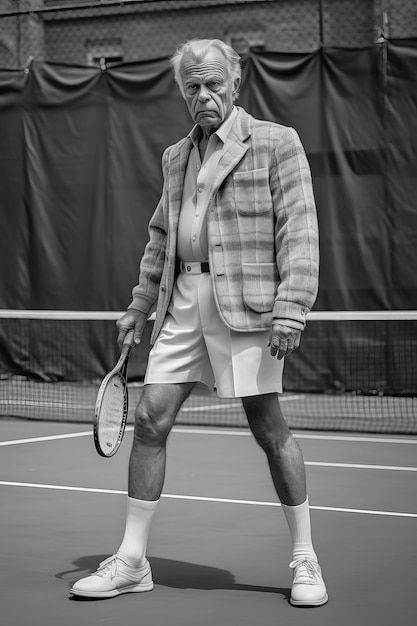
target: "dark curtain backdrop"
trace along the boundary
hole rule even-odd
[[[147,224],[159,198],[162,180],[160,162],[163,149],[186,134],[192,125],[166,59],[115,66],[106,70],[34,62],[28,71],[0,71],[0,309],[124,310],[130,301],[132,286],[136,283],[140,258],[147,240]],[[384,51],[378,47],[357,50],[327,49],[309,54],[283,54],[254,52],[244,59],[240,105],[255,116],[295,127],[300,135],[311,164],[320,225],[321,267],[320,290],[315,310],[417,309],[416,251],[417,247],[417,41],[389,42]],[[8,351],[7,336],[0,341]]]

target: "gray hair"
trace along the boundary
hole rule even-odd
[[[223,41],[219,39],[193,39],[179,46],[171,58],[170,61],[174,73],[174,77],[183,95],[184,93],[181,77],[181,69],[184,56],[189,56],[197,62],[201,62],[212,47],[213,48],[219,50],[223,55],[227,61],[230,76],[233,80],[241,78],[241,72],[240,57],[234,49]]]

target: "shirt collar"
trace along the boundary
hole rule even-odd
[[[236,117],[238,113],[236,106],[233,106],[231,113],[221,125],[215,132],[215,133],[223,143],[225,143]],[[194,145],[197,145],[201,135],[201,128],[199,125],[195,125],[191,131],[190,130],[189,136]]]

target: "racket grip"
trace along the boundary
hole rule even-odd
[[[135,343],[134,342],[134,329],[130,329],[126,334],[123,341],[123,346],[127,346],[134,347]]]

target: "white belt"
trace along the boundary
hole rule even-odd
[[[180,270],[182,273],[195,274],[208,273],[210,270],[208,262],[186,262],[180,261]]]

